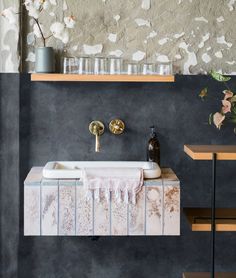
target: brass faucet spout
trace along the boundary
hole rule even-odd
[[[94,121],[92,122],[91,122],[89,126],[89,130],[91,134],[95,135],[95,152],[100,152],[101,145],[100,144],[100,137],[104,132],[104,124],[102,122],[98,121]]]

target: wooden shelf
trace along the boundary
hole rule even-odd
[[[60,81],[73,82],[172,82],[176,81],[174,75],[90,75],[68,74],[38,74],[34,73],[36,74],[31,74],[31,81],[52,81],[56,82]]]
[[[192,231],[211,231],[211,209],[209,208],[184,208],[184,213],[186,216],[190,225]],[[236,208],[217,208],[216,211],[216,221],[215,219],[216,227],[216,231],[220,232],[227,231],[236,231]]]
[[[236,145],[184,145],[184,149],[185,153],[195,160],[212,160],[212,154],[215,153],[217,154],[217,160],[236,160]]]
[[[209,272],[190,272],[186,273],[183,273],[183,278],[209,278],[211,277]],[[217,272],[219,273],[215,273],[215,277],[218,278],[236,278],[236,273],[234,272]]]

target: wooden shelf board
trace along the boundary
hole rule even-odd
[[[195,160],[212,160],[212,154],[215,153],[217,154],[217,160],[236,160],[236,145],[184,145],[184,149],[185,153]]]
[[[76,82],[172,82],[176,81],[174,75],[90,75],[68,74],[40,74],[34,73],[36,74],[31,74],[31,81],[50,81],[59,82],[57,81]]]
[[[211,209],[209,208],[184,208],[184,214],[185,214],[190,225],[192,231],[211,231]],[[220,232],[227,231],[236,231],[236,208],[217,208],[216,211],[216,231]]]
[[[209,278],[211,277],[209,272],[185,272],[187,273],[183,273],[183,278]],[[215,272],[215,277],[218,278],[236,278],[236,272],[217,272],[216,274]]]

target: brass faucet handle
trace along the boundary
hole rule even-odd
[[[92,121],[89,126],[89,129],[90,133],[94,134],[92,135],[97,135],[99,136],[103,134],[104,132],[104,130],[105,128],[103,123],[99,121]]]
[[[109,128],[111,132],[112,133],[116,135],[122,134],[123,133],[125,129],[125,125],[123,121],[119,119],[116,119],[112,120],[109,124]]]

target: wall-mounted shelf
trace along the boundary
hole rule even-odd
[[[57,82],[61,81],[70,82],[174,82],[175,80],[175,76],[173,75],[90,75],[68,74],[38,74],[34,73],[36,74],[31,74],[31,81],[50,81]]]
[[[182,278],[236,278],[236,273],[217,273],[215,270],[215,236],[216,231],[236,231],[236,208],[216,208],[216,166],[217,160],[236,160],[236,145],[184,145],[184,150],[186,154],[195,160],[212,160],[212,183],[211,204],[211,208],[189,208],[183,209],[186,215],[189,223],[191,227],[192,231],[211,231],[211,272],[207,273],[198,272],[192,273],[184,273]]]
[[[211,231],[211,209],[209,208],[184,208],[184,212],[190,225],[192,231]],[[228,231],[233,232],[231,231],[236,231],[236,208],[218,208],[216,209],[215,220],[215,225],[216,231]]]
[[[212,154],[215,153],[217,157],[216,159],[219,160],[236,160],[236,145],[184,145],[184,149],[185,153],[193,159],[196,160],[212,160]]]
[[[212,275],[208,272],[190,272],[188,273],[183,273],[183,278],[210,278],[211,276]],[[219,273],[215,273],[215,278],[234,278],[236,277],[236,273],[230,272],[226,273],[222,272],[217,272]]]

